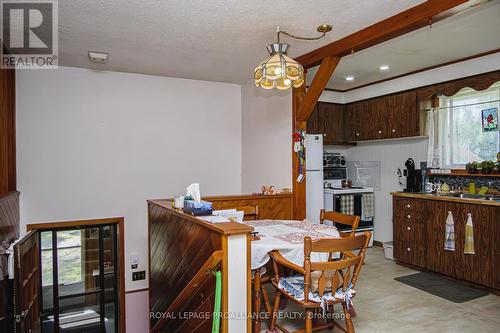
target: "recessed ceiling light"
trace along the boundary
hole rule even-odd
[[[89,51],[88,54],[90,61],[94,63],[104,64],[107,62],[108,58],[108,53],[103,52]]]
[[[345,79],[347,81],[353,81],[354,80],[354,76],[346,76]]]
[[[390,70],[388,69],[390,68],[389,65],[382,65],[378,68],[382,71]]]

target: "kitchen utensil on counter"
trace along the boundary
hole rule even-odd
[[[476,188],[474,180],[473,182],[472,180],[469,184],[469,188],[468,186],[469,192],[471,194],[476,194]]]
[[[412,158],[408,158],[408,159],[405,163],[406,170],[405,168],[404,172],[404,176],[406,176],[406,188],[402,191],[407,192],[420,192],[422,188],[422,173],[420,169],[415,169],[415,163]]]
[[[343,179],[341,182],[342,187],[349,187],[349,189],[352,185],[352,180],[347,179]]]

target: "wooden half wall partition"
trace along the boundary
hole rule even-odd
[[[293,132],[306,130],[306,122],[313,111],[319,97],[325,88],[342,57],[408,33],[465,10],[474,5],[474,1],[462,0],[430,0],[409,9],[370,26],[355,33],[300,56],[296,59],[306,70],[315,66],[321,65],[312,81],[310,88],[306,91],[305,85],[293,89],[292,100],[292,128]],[[298,168],[299,164],[297,154],[294,153],[292,143],[292,175],[294,202],[294,219],[302,219],[306,217],[306,178],[301,182],[296,181],[299,175]]]
[[[214,209],[227,209],[245,206],[258,206],[259,210],[259,219],[273,219],[288,220],[293,218],[293,208],[292,193],[287,194],[267,195],[248,195],[226,196],[211,196],[203,197],[203,200],[211,202]]]
[[[222,223],[210,223],[172,208],[172,200],[149,200],[148,204],[149,262],[150,327],[151,332],[210,332],[212,325],[212,314],[214,308],[215,286],[215,279],[211,271],[213,269],[222,271],[222,309],[221,332],[226,333],[233,332],[250,333],[251,321],[249,317],[250,310],[250,234],[254,229],[246,225],[234,222]],[[226,197],[219,200],[215,197],[210,197],[216,206],[229,205],[233,207],[241,205],[241,201],[247,203],[250,198],[239,200],[235,197]]]

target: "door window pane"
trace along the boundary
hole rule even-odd
[[[59,295],[66,296],[100,289],[99,250],[99,227],[87,228],[76,230],[58,232],[58,266],[59,288]],[[65,247],[59,247],[59,243],[67,246]]]

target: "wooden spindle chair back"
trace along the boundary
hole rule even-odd
[[[357,282],[371,236],[371,232],[365,232],[359,235],[337,239],[323,239],[313,240],[309,237],[304,237],[304,290],[305,302],[307,302],[310,288],[312,271],[322,271],[318,283],[318,292],[319,296],[323,296],[325,292],[326,282],[328,272],[333,272],[331,279],[331,291],[333,295],[340,286],[345,293],[350,285],[353,289]],[[313,252],[329,253],[329,260],[326,262],[311,262],[310,257]],[[340,258],[335,260],[332,258],[334,253],[340,253]],[[356,254],[353,253],[357,250]]]
[[[339,224],[346,225],[350,226],[352,230],[350,233],[351,236],[354,236],[357,228],[358,228],[360,221],[360,217],[355,215],[348,215],[336,212],[330,211],[325,211],[323,208],[320,212],[320,224],[324,224],[324,220],[333,221],[334,225]]]

